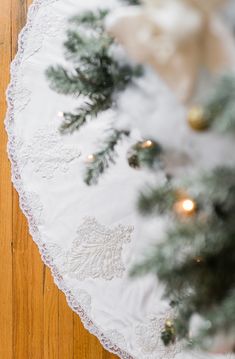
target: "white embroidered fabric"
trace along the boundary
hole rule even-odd
[[[86,328],[97,337],[106,349],[125,359],[217,359],[226,358],[235,359],[233,355],[226,356],[187,352],[179,342],[167,348],[163,346],[160,337],[166,319],[170,319],[172,315],[169,305],[162,300],[162,289],[153,276],[132,280],[128,273],[136,259],[141,257],[148,243],[142,241],[141,230],[142,224],[135,211],[136,190],[146,178],[146,173],[137,173],[128,166],[125,156],[125,151],[129,144],[125,144],[118,149],[119,158],[116,166],[110,169],[97,186],[89,188],[84,184],[82,179],[84,160],[96,147],[97,138],[102,140],[105,130],[116,114],[109,110],[97,120],[90,123],[79,132],[71,136],[61,136],[58,131],[61,119],[57,114],[61,111],[71,110],[79,105],[77,99],[59,95],[50,90],[45,77],[45,71],[50,64],[65,63],[62,44],[65,39],[65,31],[68,18],[84,9],[100,6],[111,6],[112,0],[90,0],[85,2],[74,0],[35,0],[29,11],[27,23],[20,36],[18,53],[11,67],[11,83],[7,91],[8,108],[6,127],[9,136],[8,151],[12,166],[12,179],[19,194],[21,207],[28,220],[31,234],[38,246],[44,262],[51,268],[55,282],[65,294],[69,305],[81,318]]]

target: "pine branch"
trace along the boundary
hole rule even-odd
[[[219,308],[215,307],[208,315],[208,320],[211,324],[209,327],[206,322],[204,326],[201,330],[197,337],[195,338],[193,343],[195,346],[202,343],[204,340],[204,338],[211,337],[217,334],[217,328],[219,327],[221,333],[228,333],[234,331],[234,322],[230,319],[235,317],[235,290],[232,290],[226,298],[221,304]]]
[[[70,73],[70,72],[66,70],[61,66],[57,65],[59,66],[53,67],[49,67],[46,72],[46,75],[49,81],[50,81],[50,85],[51,89],[59,93],[67,95],[74,95],[79,94],[85,92],[85,90],[82,86],[82,83],[78,80],[78,76]]]
[[[89,59],[95,59],[96,56],[107,55],[110,46],[113,42],[113,40],[108,34],[102,33],[102,35],[98,37],[96,36],[92,36],[81,33],[81,34],[74,30],[69,30],[67,33],[67,40],[64,44],[66,51],[65,55],[67,60],[71,60],[76,63],[80,64],[80,65],[89,61]]]
[[[89,29],[93,29],[97,30],[97,28],[103,29],[104,27],[104,20],[108,13],[108,10],[102,9],[101,9],[96,12],[92,11],[87,11],[80,15],[77,15],[71,18],[70,21],[70,22],[75,24],[76,25],[87,27]]]
[[[124,1],[131,5],[140,5],[141,4],[140,0],[122,0]]]
[[[124,137],[129,135],[129,132],[125,131],[113,130],[111,134],[107,137],[103,144],[103,146],[98,152],[93,155],[93,161],[87,165],[85,176],[85,181],[88,185],[97,184],[100,176],[102,174],[110,167],[110,164],[115,164],[115,159],[117,155],[115,149],[120,140]]]
[[[172,188],[170,184],[166,184],[165,186],[159,188],[159,186],[155,187],[150,187],[146,190],[140,194],[138,202],[138,208],[140,212],[144,215],[156,214],[161,215],[172,209],[173,205],[175,202],[177,197],[175,191],[172,191]]]
[[[50,82],[51,88],[59,93],[78,96],[82,95],[86,97],[87,101],[74,113],[65,113],[64,118],[65,120],[61,127],[62,133],[68,133],[77,130],[89,120],[97,118],[99,113],[108,109],[114,104],[113,98],[113,94],[123,90],[132,81],[133,77],[140,76],[142,73],[141,67],[123,63],[121,64],[110,55],[110,47],[114,40],[105,32],[104,25],[104,19],[108,12],[104,9],[97,12],[88,11],[79,16],[72,18],[73,28],[67,32],[67,41],[65,42],[66,56],[67,60],[72,61],[74,67],[73,71],[66,69],[61,66],[51,67],[47,70],[46,74]]]
[[[209,124],[218,131],[224,133],[235,133],[235,75],[230,73],[223,76],[218,80],[213,92],[206,101],[204,107],[205,115],[207,119]]]
[[[92,119],[96,118],[99,112],[104,111],[110,107],[111,100],[110,98],[106,98],[92,97],[92,101],[91,102],[87,102],[80,107],[77,111],[76,113],[64,113],[64,121],[61,126],[60,129],[61,133],[65,134],[67,133],[71,133],[75,131],[81,129],[79,128],[85,124],[85,123],[91,119]]]
[[[230,297],[235,287],[235,255],[235,168],[221,167],[214,170],[209,174],[204,175],[199,179],[189,182],[184,193],[194,193],[198,210],[188,218],[174,215],[174,200],[173,194],[179,192],[169,183],[161,188],[151,188],[142,198],[144,211],[148,214],[167,213],[172,217],[172,222],[164,238],[157,238],[158,245],[147,254],[143,262],[134,267],[131,274],[135,276],[143,275],[150,272],[155,274],[164,285],[166,298],[176,305],[178,313],[174,324],[178,338],[188,338],[190,320],[193,314],[198,314],[204,318],[206,322],[211,321],[211,327],[201,331],[195,339],[195,343],[203,344],[208,337],[224,330],[234,330],[235,326],[228,321],[229,315],[235,315],[235,303]],[[166,203],[163,202],[166,197]]]

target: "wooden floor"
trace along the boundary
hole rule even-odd
[[[68,307],[64,296],[54,285],[50,272],[42,263],[37,249],[28,233],[27,223],[18,206],[18,197],[11,184],[10,177],[10,168],[6,153],[6,135],[3,124],[6,109],[5,98],[5,90],[9,80],[9,65],[17,49],[17,37],[20,30],[25,23],[26,15],[30,0],[1,0],[0,21],[0,153],[0,359],[109,359],[113,359],[117,357],[103,350],[97,339],[89,334],[84,330],[78,317]]]

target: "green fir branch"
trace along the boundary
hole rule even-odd
[[[91,61],[91,59],[95,60],[97,57],[101,58],[107,55],[110,47],[113,42],[113,40],[109,35],[104,33],[98,37],[99,36],[92,36],[77,32],[77,30],[69,30],[67,33],[67,40],[64,44],[66,51],[65,55],[67,60],[71,60],[79,65],[85,65]]]
[[[140,5],[141,3],[141,1],[139,0],[124,0],[122,1],[126,2],[131,5]]]
[[[63,134],[70,133],[80,129],[80,127],[84,125],[85,123],[91,119],[96,118],[99,112],[104,111],[110,107],[111,99],[109,98],[101,98],[97,97],[97,98],[93,97],[92,101],[84,103],[77,111],[76,113],[64,113],[63,118],[64,116],[64,120],[60,128],[60,132]]]
[[[97,28],[104,29],[104,20],[108,13],[108,10],[104,9],[100,9],[96,12],[92,11],[87,11],[79,15],[77,15],[71,18],[70,21],[71,23],[76,25],[85,27],[90,30],[90,29],[94,29],[97,30]]]
[[[216,307],[208,313],[207,319],[201,329],[198,335],[194,339],[192,343],[195,346],[201,345],[204,349],[208,349],[206,345],[205,338],[210,338],[217,334],[217,329],[220,328],[220,333],[225,335],[229,335],[230,331],[232,334],[234,331],[234,321],[230,319],[235,317],[235,289],[228,294],[228,295],[222,302],[220,307]]]
[[[148,187],[145,191],[141,192],[138,201],[138,208],[141,214],[146,215],[151,215],[156,214],[161,215],[172,209],[173,205],[175,202],[177,197],[175,191],[172,191],[172,187],[168,182],[165,186],[161,187],[157,186],[158,187]]]
[[[194,193],[194,198],[198,209],[189,219],[174,215],[174,198],[168,193],[178,193],[171,183],[161,188],[153,188],[144,195],[144,210],[146,214],[167,213],[172,217],[172,222],[164,238],[157,238],[158,245],[147,254],[145,260],[133,268],[131,275],[138,276],[150,273],[157,275],[159,280],[165,285],[165,297],[173,303],[178,313],[174,324],[176,331],[177,337],[187,339],[191,317],[195,314],[199,314],[206,321],[211,323],[210,328],[202,329],[194,340],[196,344],[203,346],[210,335],[214,335],[225,330],[235,330],[234,323],[229,323],[227,319],[235,316],[235,302],[230,298],[234,298],[235,278],[235,241],[235,168],[225,167],[219,167],[194,182],[192,180],[184,190],[189,193]],[[167,204],[162,203],[165,195]]]
[[[219,78],[215,86],[213,91],[210,95],[206,101],[204,105],[204,110],[206,118],[210,126],[219,132],[224,133],[235,133],[235,74],[229,73]]]
[[[133,78],[142,75],[142,70],[140,66],[133,66],[127,63],[120,63],[110,55],[110,46],[113,45],[113,40],[106,32],[104,28],[104,19],[108,12],[107,10],[101,10],[94,12],[89,11],[71,19],[72,26],[67,35],[67,40],[64,45],[66,52],[66,59],[73,63],[73,71],[61,66],[52,66],[46,72],[51,88],[59,93],[67,95],[86,96],[86,102],[75,112],[69,113],[65,113],[64,122],[60,128],[63,133],[70,133],[77,130],[89,120],[97,118],[98,114],[110,108],[114,105],[113,95],[123,90],[131,82]]]
[[[78,77],[77,74],[73,74],[70,72],[66,70],[61,66],[57,66],[53,67],[49,67],[46,72],[46,75],[49,81],[50,81],[50,85],[51,89],[59,93],[67,95],[75,95],[84,92],[84,90],[80,81],[78,81]]]
[[[129,136],[129,131],[112,130],[111,134],[104,140],[102,148],[98,152],[93,155],[94,159],[87,165],[84,180],[88,185],[97,184],[100,176],[102,174],[110,167],[110,164],[114,164],[117,155],[115,150],[117,145],[125,136]]]

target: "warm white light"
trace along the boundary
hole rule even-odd
[[[175,203],[174,208],[177,214],[184,216],[190,216],[192,215],[196,212],[197,208],[196,202],[189,198],[185,198]]]
[[[204,260],[204,258],[200,256],[198,257],[196,257],[194,258],[197,263],[199,264],[203,262]]]
[[[195,207],[195,203],[190,199],[186,199],[182,202],[182,206],[185,211],[186,212],[190,213],[190,212],[194,211]]]
[[[95,156],[93,154],[89,154],[87,157],[87,161],[88,163],[92,163],[95,159]]]
[[[57,115],[58,117],[63,118],[64,117],[64,113],[61,111],[59,111]]]
[[[153,146],[153,142],[151,140],[147,140],[142,143],[142,148],[149,148]]]

